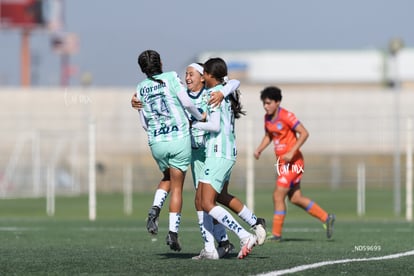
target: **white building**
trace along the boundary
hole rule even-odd
[[[409,86],[414,87],[414,49],[402,49],[394,60],[389,53],[383,50],[369,49],[367,50],[268,50],[246,51],[216,51],[204,52],[199,55],[199,60],[203,62],[212,57],[221,57],[228,63],[230,77],[236,77],[250,84],[265,84],[276,83],[280,85],[309,86],[334,86],[343,87],[357,86],[379,88],[385,85],[396,76],[399,78],[403,87]]]

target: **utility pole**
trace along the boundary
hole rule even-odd
[[[31,64],[30,43],[30,29],[25,27],[22,31],[21,44],[21,51],[20,56],[21,54],[21,86],[25,87],[29,87],[31,84]]]

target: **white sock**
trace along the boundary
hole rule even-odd
[[[239,212],[238,216],[244,221],[252,227],[256,224],[257,220],[257,218],[253,212],[245,205],[244,205],[242,210]]]
[[[209,215],[203,211],[197,211],[198,223],[200,232],[204,243],[205,243],[212,240],[214,244],[214,239],[209,232],[205,229],[204,223],[204,214]]]
[[[228,237],[225,226],[219,223],[216,224],[215,225],[213,221],[213,234],[216,241],[219,242],[228,240]]]
[[[181,220],[181,213],[176,213],[170,212],[169,215],[169,231],[175,232],[178,233],[179,228]]]
[[[205,230],[203,234],[204,242],[204,248],[207,250],[205,251],[211,252],[215,250],[215,242],[213,234],[213,219],[208,213],[204,212],[203,212],[203,222],[204,230]]]
[[[167,193],[166,191],[161,189],[157,189],[154,196],[153,205],[151,206],[156,206],[160,208],[160,210],[163,206],[168,195],[168,191]]]
[[[210,210],[209,215],[216,219],[219,223],[223,224],[226,228],[234,232],[239,238],[239,239],[243,239],[249,236],[251,234],[245,230],[233,217],[227,210],[220,206],[215,206]]]

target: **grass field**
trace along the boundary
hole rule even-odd
[[[192,202],[193,192],[185,192],[182,227],[179,232],[183,250],[178,253],[171,251],[165,243],[168,213],[166,208],[162,211],[160,221],[160,232],[155,241],[146,231],[145,224],[146,213],[152,201],[153,193],[138,193],[134,195],[133,215],[129,216],[123,214],[122,195],[98,195],[97,220],[93,222],[88,221],[87,197],[60,197],[56,199],[56,213],[54,217],[47,217],[45,199],[0,199],[0,275],[71,275],[90,274],[103,275],[252,275],[271,272],[275,275],[299,270],[296,275],[337,275],[341,274],[356,275],[412,275],[414,268],[414,225],[393,216],[392,201],[392,192],[385,190],[371,190],[367,192],[367,215],[362,218],[356,216],[356,196],[353,190],[332,191],[324,189],[310,189],[303,192],[337,216],[333,240],[326,240],[324,230],[319,222],[290,204],[284,230],[284,241],[277,243],[266,243],[262,246],[254,248],[253,252],[243,261],[236,258],[239,246],[237,237],[231,233],[230,238],[237,250],[227,258],[216,261],[195,261],[190,258],[198,254],[202,246]],[[271,191],[256,191],[256,214],[265,218],[270,226],[272,212]],[[396,255],[389,258],[384,256],[409,252],[407,256]],[[244,193],[240,191],[237,195],[243,198]],[[305,265],[316,264],[314,268]]]

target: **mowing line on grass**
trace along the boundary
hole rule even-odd
[[[260,274],[257,275],[260,276],[272,276],[288,274],[307,270],[320,267],[329,265],[347,263],[354,262],[373,261],[384,260],[395,259],[408,256],[414,255],[414,250],[411,251],[378,257],[365,258],[351,259],[347,259],[332,261],[327,261],[310,264],[297,266],[292,268],[281,270],[274,271],[266,273]]]

